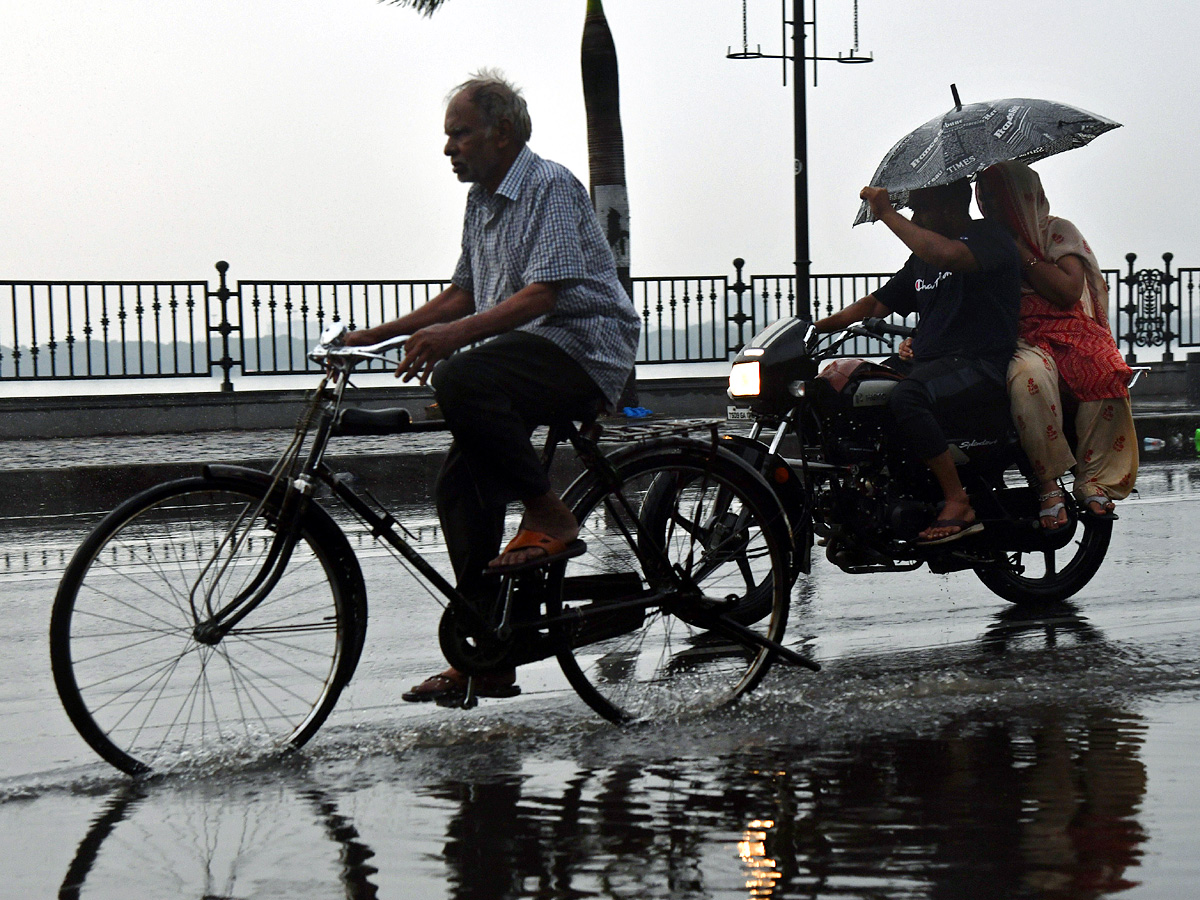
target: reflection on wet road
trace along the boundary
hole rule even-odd
[[[293,756],[133,783],[94,759],[61,714],[46,670],[44,628],[56,576],[55,546],[77,540],[77,522],[40,523],[5,533],[0,561],[8,560],[7,627],[0,637],[7,676],[0,685],[6,727],[0,745],[0,832],[6,851],[5,895],[76,897],[707,897],[1189,897],[1200,873],[1193,845],[1200,799],[1200,662],[1200,558],[1193,549],[1200,522],[1200,465],[1147,466],[1139,500],[1123,504],[1109,560],[1075,603],[1032,617],[992,597],[972,575],[847,576],[822,564],[796,594],[789,635],[826,664],[820,675],[780,669],[739,706],[709,716],[617,730],[585,710],[548,663],[522,673],[525,695],[465,713],[398,704],[398,693],[439,664],[433,636],[437,612],[427,597],[398,589],[387,555],[364,554],[373,617],[362,667],[334,717],[309,748]]]
[[[519,896],[735,897],[740,896],[937,896],[1010,897],[1051,889],[1059,896],[1094,896],[1136,882],[1146,834],[1136,816],[1145,794],[1145,767],[1137,757],[1146,725],[1134,714],[1095,705],[1065,716],[1053,708],[965,720],[952,736],[894,738],[851,747],[809,747],[740,742],[713,756],[667,755],[650,735],[626,736],[608,749],[609,736],[594,734],[546,749],[527,736],[407,751],[400,760],[374,756],[351,767],[334,763],[280,766],[213,785],[211,780],[121,786],[107,799],[66,869],[59,896],[122,896],[133,880],[142,896],[167,895],[175,885],[188,885],[196,896],[504,897]]]

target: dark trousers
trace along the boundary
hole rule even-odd
[[[890,396],[889,408],[896,422],[898,432],[905,445],[922,460],[932,459],[947,449],[945,430],[965,431],[982,409],[1000,404],[1007,408],[1007,395],[1004,371],[986,360],[955,356],[915,363],[905,380],[898,384]]]
[[[516,330],[439,362],[430,380],[440,408],[454,439],[435,486],[436,507],[459,588],[467,592],[479,584],[485,565],[499,553],[504,517],[508,502],[535,498],[551,490],[549,478],[529,437],[537,426],[565,419],[580,419],[594,414],[604,397],[582,367],[553,342],[538,336]]]

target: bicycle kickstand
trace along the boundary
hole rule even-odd
[[[468,676],[466,690],[464,696],[459,705],[460,709],[468,710],[474,708],[478,703],[478,699],[475,688],[475,676]]]

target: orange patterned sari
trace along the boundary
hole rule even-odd
[[[1052,216],[1038,175],[1024,163],[1008,162],[990,167],[979,175],[976,189],[982,203],[1006,228],[1038,258],[1052,263],[1065,256],[1076,255],[1085,267],[1085,285],[1080,300],[1068,309],[1057,307],[1023,281],[1019,328],[1020,336],[1053,356],[1062,380],[1079,401],[1128,397],[1128,382],[1132,374],[1112,336],[1107,317],[1108,291],[1101,270],[1089,245],[1072,222]]]

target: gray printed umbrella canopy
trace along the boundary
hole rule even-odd
[[[910,132],[888,152],[868,184],[888,189],[894,207],[906,206],[910,190],[946,184],[973,175],[998,162],[1016,160],[1028,163],[1081,146],[1121,124],[1106,118],[1056,101],[1020,98],[998,100],[962,105],[952,84],[955,108]],[[874,220],[867,203],[863,202],[853,225]]]

